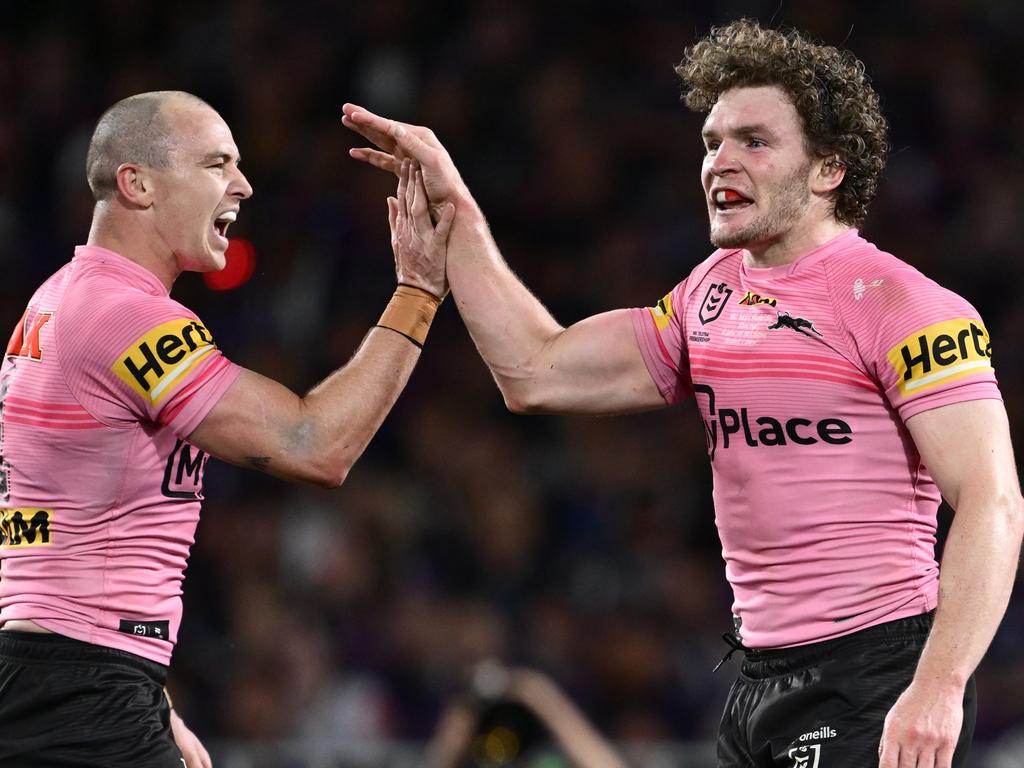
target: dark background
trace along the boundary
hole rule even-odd
[[[711,251],[699,182],[701,118],[684,110],[673,66],[710,25],[746,15],[804,29],[828,43],[848,46],[867,64],[891,125],[892,157],[864,234],[977,305],[992,334],[996,369],[1016,436],[1022,434],[1023,329],[1020,190],[1024,187],[1023,6],[1014,0],[827,1],[662,3],[372,1],[343,3],[197,2],[0,3],[0,326],[13,327],[33,289],[86,240],[92,205],[84,177],[84,151],[97,117],[115,100],[145,90],[183,88],[208,100],[232,126],[254,193],[231,232],[255,244],[255,277],[233,293],[213,293],[197,275],[183,275],[173,294],[199,314],[229,357],[303,392],[349,357],[387,302],[394,282],[385,204],[392,180],[346,157],[358,140],[340,125],[341,103],[355,100],[386,115],[430,125],[445,143],[486,213],[507,260],[564,324],[613,307],[650,305]],[[473,662],[492,657],[543,668],[564,686],[605,733],[622,740],[691,740],[711,737],[734,667],[711,676],[730,622],[730,600],[714,526],[702,429],[692,406],[616,420],[510,416],[449,301],[442,309],[409,387],[343,488],[333,492],[298,487],[212,462],[207,467],[206,500],[186,583],[185,618],[171,673],[178,706],[202,738],[426,739]],[[1008,616],[978,674],[981,703],[976,740],[991,745],[1024,721],[1024,605],[1019,582]]]

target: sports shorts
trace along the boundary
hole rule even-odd
[[[127,652],[85,643],[58,635],[4,630],[0,632],[0,766],[7,768],[98,768],[182,768],[184,761],[174,742],[169,724],[170,712],[163,690],[166,678],[166,667]]]
[[[934,618],[932,612],[871,627],[833,640],[785,649],[758,651],[747,650],[738,678],[731,689],[720,726],[717,750],[719,768],[869,768],[877,765],[885,716],[911,681]],[[965,688],[963,723],[952,763],[953,768],[964,765],[973,735],[976,712],[976,693],[973,675]]]

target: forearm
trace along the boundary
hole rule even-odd
[[[918,666],[914,682],[931,686],[962,688],[979,663],[990,643],[1006,610],[1015,576],[1020,553],[1022,526],[1022,513],[1019,495],[1010,492],[1003,496],[963,500],[954,518],[942,560],[938,608],[934,625]]]
[[[225,461],[262,470],[283,479],[307,481],[331,488],[341,484],[390,410],[405,385],[420,354],[420,348],[400,333],[384,328],[372,328],[351,360],[301,398],[274,380],[245,369],[190,437],[190,443]]]
[[[291,432],[293,453],[319,470],[321,484],[336,486],[341,484],[387,416],[405,386],[420,355],[420,349],[401,334],[385,328],[372,328],[350,361],[325,379],[302,398],[300,419]]]
[[[628,310],[614,310],[589,317],[563,329],[511,271],[498,250],[476,205],[470,201],[458,203],[459,215],[466,211],[465,217],[457,222],[449,242],[448,274],[455,302],[481,355],[494,376],[509,409],[521,413],[563,413],[616,414],[662,407],[666,405],[642,358]]]
[[[518,400],[534,381],[546,373],[545,355],[564,329],[509,268],[492,237],[485,218],[471,198],[458,201],[455,223],[449,240],[448,275],[454,300],[475,344],[507,400]]]

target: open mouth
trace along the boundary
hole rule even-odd
[[[227,232],[229,225],[235,221],[237,217],[237,212],[233,211],[225,211],[216,218],[213,223],[213,227],[216,234],[223,239],[227,240]]]
[[[744,208],[753,204],[753,200],[732,189],[719,189],[713,195],[713,201],[714,206],[717,211],[730,211]]]

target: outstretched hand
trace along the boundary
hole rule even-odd
[[[398,283],[419,287],[442,300],[448,291],[446,272],[447,242],[456,207],[450,201],[440,206],[437,227],[432,223],[421,171],[415,163],[407,159],[400,163],[397,197],[388,197],[389,223]]]
[[[435,219],[440,217],[441,206],[447,202],[458,203],[457,197],[468,195],[465,185],[449,154],[430,129],[395,121],[375,114],[357,105],[346,103],[343,107],[342,123],[374,144],[376,148],[371,147],[355,148],[349,151],[351,157],[400,176],[403,160],[414,160],[421,169],[424,188]]]

